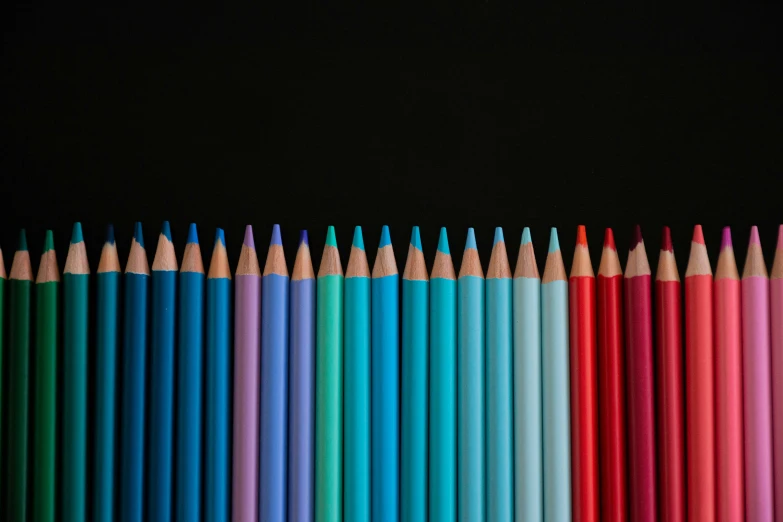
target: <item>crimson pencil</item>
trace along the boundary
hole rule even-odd
[[[658,425],[658,464],[660,479],[660,517],[662,522],[685,522],[685,476],[683,391],[681,295],[681,283],[676,264],[671,237],[670,228],[664,227],[662,237],[662,246],[659,256],[655,287],[656,301],[657,377]]]
[[[770,308],[772,383],[773,425],[773,455],[774,459],[773,474],[774,492],[775,498],[780,500],[775,507],[776,511],[777,522],[783,521],[783,224],[778,229],[777,245],[772,268],[770,274]]]
[[[744,519],[744,509],[742,371],[741,306],[741,286],[733,250],[730,229],[725,226],[714,281],[715,365],[716,467],[717,522],[730,522]]]
[[[651,273],[641,233],[640,226],[635,226],[625,273],[625,318],[627,346],[626,359],[627,366],[628,422],[629,497],[631,520],[635,522],[657,522],[654,401],[651,290]]]
[[[690,256],[685,277],[685,319],[686,341],[685,355],[686,371],[686,436],[688,520],[710,522],[715,521],[715,430],[713,314],[713,278],[701,226],[695,225]]]
[[[571,411],[572,497],[574,519],[585,522],[597,522],[599,505],[598,488],[598,434],[596,378],[595,279],[587,244],[585,227],[580,225],[577,232],[577,241],[569,280],[571,396]]]
[[[598,318],[598,349],[599,447],[601,478],[600,484],[601,504],[604,522],[625,522],[627,518],[625,431],[625,407],[624,362],[622,312],[622,270],[617,253],[612,230],[606,228],[603,250],[597,277]]]

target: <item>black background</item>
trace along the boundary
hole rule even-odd
[[[0,243],[9,269],[18,228],[26,226],[35,271],[45,228],[53,228],[62,268],[73,221],[82,221],[94,272],[107,222],[116,224],[121,261],[124,265],[135,219],[144,222],[150,262],[161,220],[170,219],[180,260],[188,222],[197,221],[203,243],[210,245],[216,225],[226,229],[232,266],[237,260],[244,224],[253,223],[261,258],[273,223],[281,223],[290,267],[300,227],[309,229],[316,270],[327,225],[335,224],[345,266],[354,224],[362,224],[371,263],[382,224],[390,224],[399,265],[403,264],[411,225],[420,224],[427,261],[432,262],[439,226],[448,225],[457,267],[468,225],[475,227],[485,269],[495,226],[504,226],[513,267],[522,227],[530,225],[542,268],[550,226],[557,226],[569,267],[577,223],[586,223],[594,263],[597,267],[604,227],[614,227],[623,264],[633,224],[641,222],[654,271],[661,225],[672,225],[680,269],[683,273],[693,224],[702,222],[714,265],[722,226],[732,224],[741,266],[751,223],[759,225],[769,263],[779,222],[783,221],[781,56],[778,50],[780,7],[758,4],[707,10],[667,12],[647,6],[617,10],[505,7],[494,3],[433,9],[398,10],[300,6],[295,13],[274,8],[238,11],[126,7],[80,8],[70,5],[53,9],[20,4],[4,7],[0,127]]]

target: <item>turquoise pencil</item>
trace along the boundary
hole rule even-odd
[[[434,261],[430,284],[430,333],[429,442],[429,510],[430,522],[456,522],[457,518],[457,458],[457,410],[456,406],[457,386],[457,322],[456,277],[450,253],[446,229],[442,227]]]
[[[205,273],[195,224],[191,224],[188,235],[179,276],[179,334],[177,366],[177,394],[175,460],[175,520],[179,522],[200,522],[201,502],[201,454],[203,351]]]
[[[512,313],[512,278],[502,230],[499,226],[495,232],[494,242],[486,280],[486,336],[487,372],[486,395],[487,429],[487,519],[496,522],[511,522],[514,516],[513,401]]]
[[[458,514],[461,522],[484,522],[486,515],[485,441],[485,280],[478,253],[473,229],[469,227],[466,244],[457,284],[458,292],[458,483]]]
[[[542,381],[544,421],[543,425],[544,489],[544,513],[546,522],[567,522],[571,521],[570,450],[569,351],[568,316],[568,291],[567,278],[560,250],[556,229],[552,228],[549,249],[541,286],[542,334]]]
[[[373,522],[397,522],[399,518],[399,306],[399,277],[388,227],[384,226],[372,273],[371,331],[372,341],[371,366],[371,434],[372,438],[371,447],[371,506]]]
[[[425,522],[427,518],[427,455],[428,323],[428,304],[429,282],[418,227],[413,227],[412,235],[402,281],[402,361],[401,448],[401,520],[409,522]]]
[[[540,522],[544,521],[543,498],[543,480],[544,474],[542,452],[543,445],[542,426],[543,419],[542,399],[541,302],[541,283],[529,230],[527,226],[523,231],[513,282],[513,302],[514,324],[513,329],[514,351],[514,428],[515,522]]]
[[[344,281],[344,404],[345,425],[344,434],[344,522],[364,522],[370,520],[370,398],[371,394],[370,379],[370,273],[364,245],[361,227],[356,226]]]

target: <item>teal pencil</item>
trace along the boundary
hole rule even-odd
[[[363,240],[361,227],[356,226],[345,276],[344,317],[345,322],[344,335],[344,400],[345,404],[344,463],[344,522],[364,522],[370,520],[370,344],[370,273]]]
[[[544,518],[542,485],[544,474],[542,454],[543,441],[542,434],[542,394],[541,309],[541,283],[529,230],[526,226],[523,233],[513,281],[514,345],[514,430],[515,522],[542,522]]]
[[[88,319],[88,304],[89,266],[80,223],[76,222],[73,227],[72,237],[63,273],[64,311],[63,331],[64,387],[62,435],[64,449],[62,457],[62,522],[82,522],[86,519],[87,411]]]
[[[413,227],[412,236],[402,280],[402,352],[401,457],[401,520],[411,522],[425,522],[427,518],[427,413],[428,399],[427,395],[428,379],[428,304],[429,282],[418,227]]]
[[[511,522],[514,516],[513,401],[512,315],[512,278],[502,230],[499,226],[495,232],[494,242],[486,280],[486,327],[487,377],[486,398],[487,426],[487,519],[496,522]]]
[[[542,316],[542,381],[544,421],[543,425],[544,487],[544,513],[546,522],[567,522],[571,521],[570,447],[569,354],[568,311],[568,291],[567,278],[560,250],[556,229],[552,228],[548,255],[541,286]]]
[[[434,261],[430,284],[430,323],[429,452],[429,510],[430,522],[456,522],[457,518],[457,463],[456,456],[457,434],[457,345],[456,334],[457,302],[456,278],[449,247],[446,228],[442,228]]]
[[[461,522],[484,522],[486,514],[485,447],[485,288],[484,275],[477,250],[474,232],[470,227],[457,284],[458,290],[458,441],[458,513]]]

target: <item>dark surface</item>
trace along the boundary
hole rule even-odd
[[[420,224],[427,262],[432,262],[439,227],[447,224],[456,263],[460,260],[467,226],[475,226],[483,264],[488,264],[494,226],[504,226],[513,268],[522,227],[530,225],[542,270],[550,226],[557,226],[569,267],[577,224],[587,224],[593,262],[597,269],[604,226],[613,226],[623,264],[633,225],[641,222],[654,270],[662,224],[672,225],[676,253],[683,276],[693,224],[701,222],[714,266],[723,224],[732,224],[738,260],[742,263],[751,224],[757,224],[770,262],[778,223],[783,221],[782,82],[778,35],[781,8],[759,5],[713,11],[665,13],[646,8],[629,11],[508,10],[487,4],[443,11],[384,12],[301,9],[296,16],[280,12],[144,11],[140,8],[89,10],[4,7],[0,126],[0,241],[9,271],[18,227],[27,226],[35,271],[45,228],[53,226],[62,269],[72,222],[81,219],[94,272],[107,221],[116,223],[121,262],[125,264],[134,221],[142,219],[151,263],[161,220],[170,219],[180,259],[189,221],[197,221],[207,263],[215,226],[225,227],[232,266],[237,262],[244,224],[253,223],[262,264],[273,223],[280,222],[291,267],[299,228],[309,228],[316,270],[328,224],[335,224],[345,266],[354,224],[362,224],[371,263],[383,223],[391,225],[398,263],[403,267],[411,225]]]

